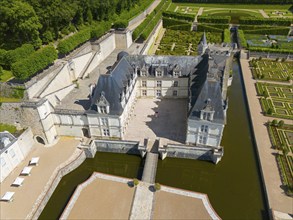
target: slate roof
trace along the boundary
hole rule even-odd
[[[122,104],[121,106],[120,99],[120,94],[122,94],[125,86],[126,86],[128,81],[131,77],[131,76],[134,72],[133,68],[131,66],[128,62],[123,56],[117,65],[116,65],[109,75],[101,75],[99,78],[92,100],[91,110],[95,110],[96,112],[97,106],[98,105],[96,105],[100,98],[102,93],[103,93],[110,105],[110,110],[109,114],[112,115],[121,115],[123,111]]]
[[[200,117],[200,111],[206,107],[208,100],[210,101],[210,105],[213,109],[215,111],[214,115],[213,120],[212,122],[224,124],[225,122],[225,118],[224,113],[223,106],[220,83],[216,81],[210,81],[206,80],[202,87],[200,92],[193,107],[189,117],[191,119],[197,120],[201,120]]]

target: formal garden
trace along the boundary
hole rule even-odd
[[[267,59],[257,59],[253,58],[249,63],[252,71],[253,77],[255,79],[259,79],[273,81],[290,81],[293,77],[293,61],[285,61],[285,58],[276,58],[275,60]]]
[[[203,32],[186,31],[182,31],[166,29],[165,33],[156,52],[157,55],[189,55],[193,56],[197,55],[197,47],[201,40],[203,33]],[[207,40],[208,42],[221,43],[222,41],[222,33],[213,33],[207,32],[206,34]]]
[[[285,124],[283,120],[277,121],[275,118],[274,120],[268,123],[268,129],[273,148],[275,148],[279,152],[276,156],[277,161],[278,165],[281,175],[282,181],[286,188],[285,190],[287,194],[293,196],[293,159],[292,155],[293,151],[293,124]]]
[[[263,111],[265,115],[279,118],[292,119],[293,119],[293,89],[291,85],[284,85],[267,83],[263,83],[257,82],[256,85],[257,93],[260,97],[261,95],[260,101],[262,108]]]

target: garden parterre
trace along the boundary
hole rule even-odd
[[[260,79],[274,81],[289,81],[293,76],[293,61],[287,61],[281,62],[281,60],[276,61],[276,60],[263,59],[261,60],[253,59],[250,61],[250,65],[252,69],[252,73],[254,78],[256,79]]]
[[[184,31],[179,31],[167,29],[161,41],[157,51],[156,52],[157,55],[189,55],[193,56],[197,55],[197,47],[200,42],[201,38],[203,34],[202,32]],[[206,34],[207,40],[208,42],[221,43],[222,41],[222,33],[213,33],[207,32]]]
[[[291,85],[283,85],[267,83],[263,83],[257,82],[256,87],[258,95],[263,96],[260,100],[261,104],[263,110],[266,115],[276,117],[278,118],[293,119],[293,89]]]
[[[279,152],[276,156],[276,158],[279,168],[281,174],[281,178],[283,183],[286,187],[285,191],[288,195],[292,196],[293,194],[293,159],[292,155],[293,151],[293,125],[285,124],[281,126],[278,125],[273,122],[277,120],[272,120],[274,121],[268,124],[268,129],[272,144],[275,149],[279,150]]]

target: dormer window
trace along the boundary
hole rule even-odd
[[[174,77],[179,77],[179,72],[178,71],[174,71],[173,74]]]
[[[157,78],[158,77],[162,77],[162,71],[161,70],[157,70],[156,73]]]
[[[146,70],[141,70],[141,76],[147,76]]]
[[[107,111],[107,107],[105,106],[99,106],[99,113],[103,114],[107,114],[108,112]]]
[[[205,111],[201,111],[201,119],[203,120],[212,121],[213,119],[214,111],[209,112]]]

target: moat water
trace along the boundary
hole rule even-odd
[[[268,213],[265,203],[254,143],[249,122],[248,114],[244,94],[243,86],[238,63],[234,61],[233,66],[233,73],[234,77],[232,85],[228,91],[229,103],[227,124],[225,128],[221,145],[224,146],[224,156],[220,162],[216,165],[209,162],[181,159],[167,158],[163,161],[159,160],[156,178],[156,182],[166,185],[207,194],[213,207],[222,219],[268,219]],[[43,211],[39,219],[58,219],[75,189],[77,185],[85,181],[94,171],[131,178],[141,178],[143,166],[143,160],[138,156],[120,154],[104,153],[97,153],[94,159],[86,159],[84,163],[75,170],[64,177],[62,179],[54,193]]]

